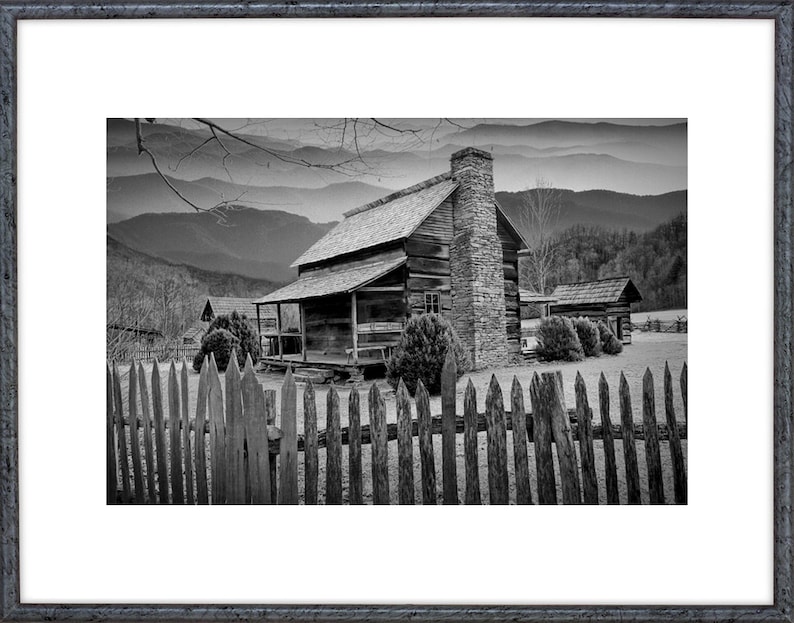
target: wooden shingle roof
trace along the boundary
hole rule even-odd
[[[551,295],[557,299],[556,305],[597,304],[617,303],[625,291],[628,303],[641,301],[642,297],[638,290],[629,277],[624,276],[595,281],[558,285]]]
[[[180,338],[184,341],[200,341],[204,334],[205,334],[210,323],[206,322],[199,321],[184,332]]]
[[[259,299],[256,303],[261,304],[268,304],[292,302],[338,294],[350,293],[385,275],[405,263],[406,257],[400,257],[395,259],[382,261],[328,273],[319,274],[312,272],[303,275],[296,281]]]
[[[256,320],[257,316],[256,304],[249,298],[223,297],[208,297],[207,302],[211,308],[213,316],[227,315],[234,311],[246,315],[249,320]],[[269,317],[275,317],[275,309],[262,307],[260,310],[260,317],[264,318]]]
[[[402,239],[411,235],[416,229],[457,187],[457,182],[453,181],[448,172],[409,188],[404,189],[371,203],[346,213],[342,221],[292,263],[293,267],[327,260],[338,256]]]
[[[547,295],[521,288],[519,291],[520,304],[539,303],[557,303],[557,298],[552,295]]]

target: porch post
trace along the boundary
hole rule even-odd
[[[283,360],[283,348],[282,335],[281,312],[281,304],[277,302],[276,306],[277,316],[276,320],[277,328],[277,338],[279,350],[279,357],[282,362]]]
[[[358,362],[358,347],[357,314],[357,296],[354,290],[351,295],[351,315],[352,329],[353,351],[353,360],[356,365]]]
[[[307,361],[307,355],[306,346],[307,342],[306,335],[306,328],[304,308],[304,304],[299,302],[300,325],[301,337],[302,357],[303,361]]]
[[[261,358],[264,354],[262,344],[262,333],[261,326],[260,309],[260,305],[256,303],[257,322],[258,336],[260,356]]]

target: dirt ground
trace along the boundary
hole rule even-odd
[[[625,376],[630,389],[635,422],[642,422],[641,401],[642,379],[646,369],[650,369],[654,377],[657,420],[664,423],[663,378],[665,362],[669,363],[674,383],[674,404],[677,420],[684,421],[683,404],[679,382],[682,366],[687,359],[687,334],[647,333],[633,332],[633,344],[626,346],[620,355],[593,358],[577,363],[542,363],[511,366],[466,374],[459,380],[457,392],[458,413],[462,413],[463,394],[469,378],[475,386],[479,411],[483,411],[486,392],[492,375],[497,377],[508,405],[511,384],[515,375],[524,389],[525,403],[529,408],[528,388],[533,374],[562,370],[566,403],[571,408],[574,404],[574,382],[577,371],[584,378],[595,421],[599,422],[598,399],[598,378],[603,371],[610,388],[610,411],[613,423],[620,422],[617,391],[621,371]],[[487,502],[488,495],[485,433],[479,433],[480,485],[483,502]],[[315,385],[318,425],[319,430],[325,429],[327,395],[330,385]],[[666,498],[672,499],[672,478],[668,444],[662,441],[661,447]],[[393,389],[383,380],[377,380],[377,385],[385,397],[388,422],[397,421]],[[389,445],[391,497],[397,503],[397,450],[395,441]],[[364,466],[364,501],[371,500],[370,446],[364,446],[362,451]],[[199,375],[188,364],[189,412],[194,416]],[[256,373],[265,389],[280,390],[285,376],[280,373]],[[626,503],[625,474],[621,443],[618,439],[615,445],[622,502]],[[462,500],[465,486],[464,479],[463,436],[459,434],[457,450],[459,493]],[[603,468],[604,460],[601,442],[595,441],[601,501],[606,499]],[[347,408],[350,385],[341,385],[336,388],[339,393],[342,426],[348,425]],[[362,424],[368,423],[368,392],[372,382],[365,382],[359,386]],[[434,436],[437,488],[441,490],[440,470],[441,452],[441,436]],[[647,473],[643,444],[639,441],[637,448],[642,484],[647,488]],[[515,500],[512,436],[508,434],[508,449],[511,489],[511,501]],[[421,500],[418,442],[414,439],[416,499]],[[166,412],[168,364],[160,364],[160,370]],[[325,475],[325,452],[320,449],[320,499],[322,495]],[[432,415],[441,415],[441,396],[433,396],[430,401]],[[302,390],[298,389],[298,431],[303,431]],[[127,395],[128,366],[121,366],[122,392]],[[534,446],[529,444],[531,482],[535,482]],[[347,449],[343,447],[343,487],[346,495]],[[151,380],[152,364],[145,364],[147,381]],[[303,468],[302,459],[299,463],[299,479],[302,490]],[[647,504],[647,490],[643,489],[643,502]],[[682,441],[685,457],[688,443]],[[532,490],[534,500],[538,492]]]

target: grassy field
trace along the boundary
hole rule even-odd
[[[577,363],[545,363],[511,366],[466,374],[459,380],[457,394],[458,413],[462,413],[463,393],[469,378],[475,385],[479,410],[483,411],[486,391],[492,375],[496,376],[508,402],[510,387],[514,376],[522,383],[526,403],[529,407],[528,389],[533,373],[562,370],[566,402],[569,407],[574,406],[574,380],[578,371],[586,382],[590,404],[593,408],[595,421],[599,422],[598,403],[598,380],[602,371],[609,384],[612,422],[619,422],[617,390],[620,374],[624,374],[631,391],[634,421],[642,422],[641,403],[642,378],[647,367],[654,376],[658,420],[664,422],[663,393],[663,375],[665,362],[669,363],[674,381],[674,404],[678,421],[684,421],[683,406],[678,380],[687,355],[687,334],[642,333],[634,332],[632,344],[625,347],[621,355],[593,358]],[[481,461],[480,476],[483,501],[487,501],[486,434],[478,435]],[[319,430],[325,429],[327,385],[315,386]],[[385,381],[379,379],[378,385],[386,400],[388,422],[396,421],[394,393]],[[392,499],[396,503],[397,487],[396,442],[390,442],[389,449]],[[371,498],[370,447],[363,446],[365,501]],[[257,377],[264,388],[280,390],[284,374],[258,373]],[[672,497],[669,451],[666,442],[661,442],[665,481],[665,488],[668,498]],[[188,374],[191,417],[195,414],[198,374],[191,369]],[[340,397],[342,427],[347,425],[347,402],[350,391],[350,385],[337,386]],[[459,434],[457,450],[460,497],[464,489],[463,436]],[[616,441],[618,473],[623,501],[626,495],[621,441]],[[371,383],[367,382],[360,387],[362,424],[368,423],[368,393]],[[601,442],[595,441],[602,501],[605,498],[603,466],[604,461]],[[643,443],[638,442],[638,456],[643,484],[647,480]],[[414,439],[416,494],[420,498],[418,442]],[[439,436],[434,437],[439,491],[441,449]],[[303,431],[302,390],[298,390],[298,431]],[[324,481],[325,453],[320,449],[320,483],[321,499]],[[512,436],[508,434],[508,450],[511,484],[513,488]],[[441,413],[440,396],[432,396],[431,411],[435,416]],[[167,395],[167,365],[161,365],[164,399]],[[529,444],[531,479],[535,482],[533,445]],[[121,369],[123,390],[125,397],[128,367]],[[152,365],[148,363],[145,367],[148,381],[151,377]],[[343,460],[344,471],[346,477],[347,449],[345,445]],[[299,463],[299,478],[302,488],[303,464]],[[647,491],[643,491],[643,499],[647,503]],[[515,499],[514,488],[511,493],[511,500]],[[348,484],[343,482],[345,493]],[[683,444],[686,454],[686,440]]]

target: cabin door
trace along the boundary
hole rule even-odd
[[[619,340],[623,340],[622,318],[618,317],[610,316],[608,318],[608,324],[611,330],[616,336]]]

